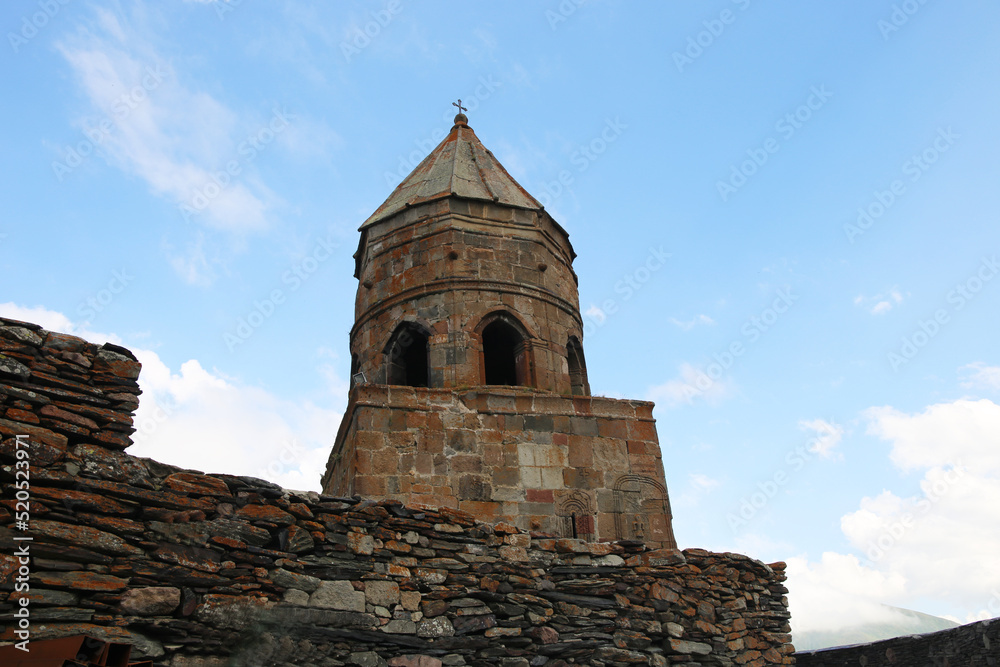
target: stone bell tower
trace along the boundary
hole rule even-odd
[[[359,284],[351,333],[352,389],[322,484],[326,493],[398,499],[407,504],[458,508],[490,521],[507,520],[522,528],[593,540],[638,539],[663,547],[675,547],[668,497],[650,402],[590,397],[573,251],[567,232],[510,175],[470,128],[466,115],[459,113],[448,136],[431,152],[364,223],[354,265]]]

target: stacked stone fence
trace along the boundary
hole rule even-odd
[[[94,345],[23,323],[0,321],[0,644],[23,642],[24,618],[32,640],[82,634],[134,644],[133,657],[144,654],[160,665],[378,665],[433,667],[444,665],[562,666],[567,665],[748,665],[793,664],[783,564],[767,565],[737,554],[650,549],[636,541],[591,543],[524,531],[505,523],[487,523],[459,510],[408,508],[392,500],[377,501],[286,490],[260,479],[185,470],[126,454],[137,399],[139,363],[124,347]],[[30,516],[26,530],[18,523],[17,472],[28,468]],[[29,590],[16,590],[25,567]],[[30,557],[16,555],[27,544]]]
[[[992,619],[926,634],[898,637],[875,642],[850,646],[799,652],[795,654],[799,667],[924,667],[990,667],[1000,664],[1000,619]]]

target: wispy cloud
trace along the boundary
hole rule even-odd
[[[961,382],[961,386],[968,389],[979,389],[1000,390],[1000,366],[988,366],[982,362],[977,362],[963,366],[959,370],[959,374],[964,377]]]
[[[710,405],[715,405],[736,394],[735,384],[731,378],[721,377],[714,379],[707,374],[691,364],[684,363],[679,367],[678,376],[662,384],[651,387],[647,393],[648,399],[668,407],[677,407],[683,405],[692,405],[699,401],[703,401]]]
[[[282,107],[236,111],[203,90],[155,47],[156,41],[129,23],[128,19],[105,9],[95,8],[91,17],[55,45],[69,66],[87,104],[72,122],[87,136],[93,147],[111,166],[146,183],[151,193],[178,207],[178,220],[195,223],[207,231],[225,234],[218,242],[236,250],[247,235],[264,233],[273,227],[281,200],[262,179],[254,163],[271,145],[282,146],[286,154],[311,157],[328,147],[339,145],[340,137],[320,122],[302,120]],[[206,263],[203,238],[192,246],[193,255],[169,261],[187,283],[210,284],[215,271]],[[58,159],[69,163],[66,152]]]
[[[699,325],[714,325],[715,321],[710,317],[704,314],[699,314],[687,321],[682,321],[674,318],[670,318],[670,322],[679,328],[685,331],[688,331]]]
[[[834,458],[837,454],[834,450],[841,441],[844,430],[842,426],[822,419],[814,419],[812,420],[800,420],[799,425],[800,430],[807,431],[812,431],[816,434],[810,446],[810,450],[824,458]]]
[[[170,63],[153,49],[149,41],[109,11],[97,8],[95,21],[60,42],[58,48],[72,69],[91,107],[77,122],[85,128],[109,118],[115,129],[104,134],[100,146],[111,163],[127,173],[142,178],[154,193],[180,204],[191,200],[197,191],[212,180],[212,171],[234,151],[233,139],[247,121],[206,93],[184,87]],[[264,187],[238,182],[229,185],[205,211],[205,223],[209,226],[238,233],[260,231],[268,227],[266,212],[271,195]]]
[[[888,290],[870,297],[863,295],[858,295],[854,300],[854,304],[867,310],[874,315],[880,315],[888,312],[898,305],[902,303],[904,299],[904,295],[894,286]]]

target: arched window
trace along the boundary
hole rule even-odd
[[[525,335],[512,322],[517,321],[507,314],[500,314],[487,324],[481,331],[482,342],[483,382],[489,385],[530,386],[530,363]]]
[[[570,336],[567,343],[567,355],[568,367],[572,391],[573,395],[589,395],[590,391],[582,345],[576,336]]]
[[[386,384],[419,387],[429,387],[429,333],[417,324],[406,322],[398,326],[385,349]]]

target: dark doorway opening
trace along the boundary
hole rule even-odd
[[[429,387],[429,334],[412,323],[404,323],[398,327],[386,349],[387,364],[386,383],[392,385],[400,385],[416,387]]]
[[[486,385],[506,385],[513,386],[526,384],[526,365],[524,340],[521,334],[513,326],[502,320],[498,319],[486,326],[482,333],[484,374]]]

